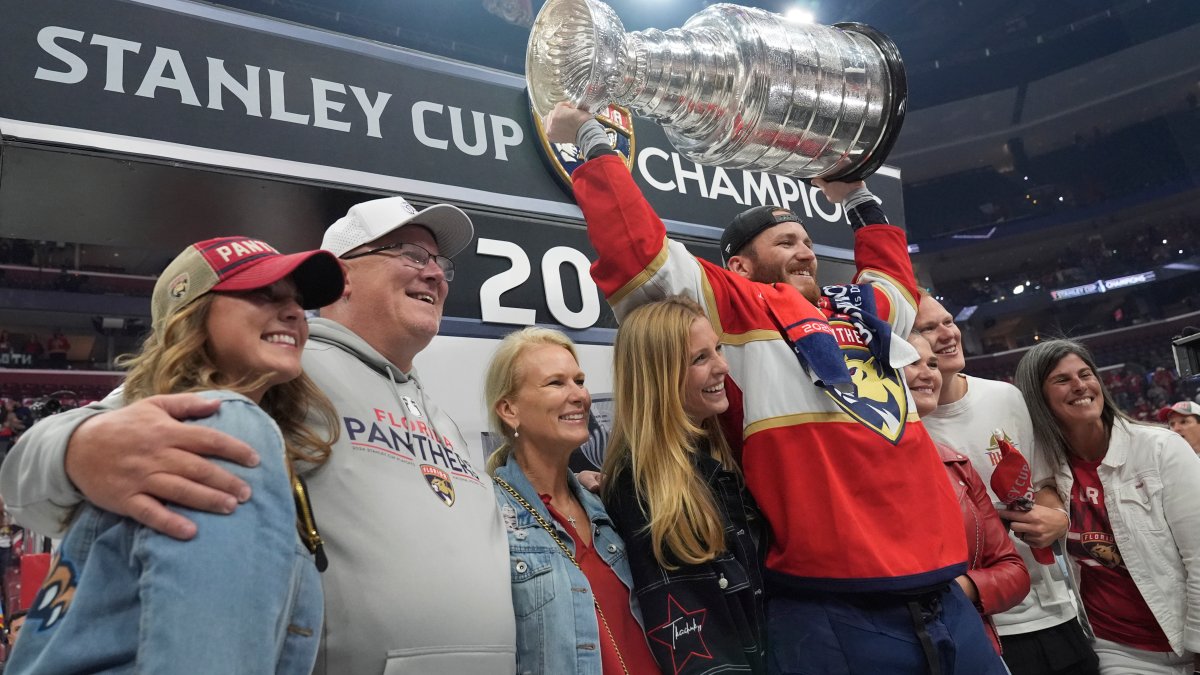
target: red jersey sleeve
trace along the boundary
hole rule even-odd
[[[903,337],[910,333],[916,314],[918,289],[910,260],[904,230],[889,224],[876,224],[859,228],[855,234],[855,259],[857,271],[855,283],[872,285],[875,291],[878,315],[892,325],[896,333]]]

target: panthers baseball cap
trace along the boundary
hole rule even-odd
[[[304,309],[313,309],[329,305],[342,295],[345,280],[341,264],[329,251],[316,250],[284,255],[263,241],[240,236],[207,239],[190,245],[175,258],[158,278],[152,296],[152,320],[155,325],[183,307],[210,291],[245,291],[268,286],[290,275],[298,288]]]
[[[1159,410],[1157,414],[1157,419],[1161,422],[1166,422],[1172,414],[1189,415],[1193,415],[1200,418],[1200,404],[1189,401],[1181,401],[1168,406],[1164,407]]]
[[[438,204],[419,211],[402,197],[395,196],[359,203],[350,208],[347,214],[333,223],[325,232],[321,247],[340,257],[354,249],[374,241],[409,224],[421,225],[431,232],[438,245],[440,256],[453,257],[467,247],[475,236],[472,221],[461,209],[448,204]]]
[[[788,211],[777,206],[767,205],[752,208],[738,214],[725,229],[720,240],[722,264],[727,265],[730,258],[736,255],[760,233],[764,230],[784,222],[795,222],[803,224],[801,220],[792,212],[776,214],[775,211]]]

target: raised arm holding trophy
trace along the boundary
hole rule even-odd
[[[724,386],[731,403],[721,422],[772,533],[766,560],[768,672],[1005,674],[977,613],[953,579],[965,571],[966,547],[959,509],[932,441],[916,417],[901,371],[917,354],[904,339],[915,318],[917,290],[902,229],[893,226],[860,179],[878,168],[900,128],[906,94],[902,63],[890,40],[865,26],[824,27],[795,24],[763,11],[729,5],[708,6],[679,29],[625,33],[610,9],[595,0],[549,0],[535,22],[526,62],[530,94],[551,142],[576,143],[585,162],[572,175],[572,186],[598,257],[590,272],[620,319],[639,305],[676,293],[700,303],[724,346],[730,370]],[[774,205],[753,208],[733,218],[721,239],[723,267],[695,257],[668,234],[590,112],[615,102],[662,123],[679,152],[700,163],[810,177],[832,203],[841,203],[854,232],[857,273],[853,284],[822,287],[816,282],[817,259],[802,217]]]

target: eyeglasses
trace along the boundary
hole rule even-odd
[[[358,254],[341,256],[344,261],[375,254],[379,254],[389,258],[398,259],[402,262],[419,270],[423,270],[431,260],[441,269],[447,282],[452,281],[455,273],[455,267],[453,262],[450,258],[432,253],[420,245],[413,243],[396,243],[378,247]]]

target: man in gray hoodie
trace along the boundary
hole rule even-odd
[[[318,469],[303,472],[329,565],[322,575],[326,606],[324,634],[315,672],[324,674],[439,673],[490,675],[515,671],[515,627],[509,587],[507,539],[487,475],[471,464],[459,428],[426,397],[411,361],[436,336],[454,268],[450,258],[470,244],[474,228],[465,213],[450,205],[435,205],[419,212],[398,196],[358,204],[328,229],[321,246],[343,259],[348,277],[343,296],[311,322],[303,363],[306,371],[335,404],[341,431],[329,461]],[[216,431],[175,421],[213,413],[215,406],[189,395],[151,397],[119,409],[120,398],[112,395],[105,404],[45,419],[27,433],[0,469],[0,491],[16,521],[46,535],[61,532],[72,507],[84,499],[182,540],[195,536],[195,525],[163,502],[226,513],[250,497],[247,487],[204,455],[251,465],[258,462],[251,449]]]

